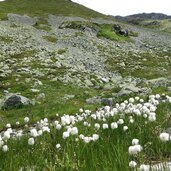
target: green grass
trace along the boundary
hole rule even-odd
[[[43,38],[49,42],[55,43],[55,41],[56,43],[58,39],[54,36],[48,35],[50,36],[46,35],[48,36],[43,36]]]
[[[48,22],[47,19],[48,18],[45,18],[39,17],[35,24],[32,26],[39,30],[43,30],[48,32],[51,31],[51,27]]]
[[[5,1],[0,3],[0,18],[2,19],[6,19],[6,15],[9,13],[14,13],[23,15],[36,16],[43,17],[43,18],[48,16],[48,14],[60,15],[69,16],[78,16],[86,18],[96,17],[100,17],[105,18],[106,16],[94,11],[87,8],[83,6],[69,1],[61,0],[16,0],[7,0]]]
[[[8,43],[12,42],[12,39],[10,37],[6,36],[0,36],[0,41],[5,42],[3,43]]]
[[[67,49],[60,49],[56,52],[59,54],[63,54],[66,53]]]
[[[98,37],[103,37],[111,40],[118,41],[124,41],[128,40],[128,37],[122,36],[117,34],[113,31],[112,30],[112,25],[103,25],[102,24],[101,29],[97,34]]]
[[[127,171],[131,170],[128,165],[130,160],[134,160],[139,164],[151,164],[152,162],[167,161],[171,156],[171,146],[170,142],[162,143],[159,139],[159,135],[171,122],[171,118],[169,117],[171,109],[171,105],[168,103],[162,103],[158,106],[157,113],[157,118],[156,122],[149,122],[145,124],[145,119],[141,116],[135,116],[132,114],[135,120],[134,124],[129,123],[127,116],[124,118],[125,122],[124,125],[120,125],[117,129],[113,130],[110,128],[106,130],[101,129],[97,130],[93,127],[95,123],[99,122],[100,124],[104,123],[101,121],[93,120],[88,117],[87,119],[90,124],[91,122],[91,127],[85,127],[82,122],[76,124],[80,134],[90,136],[94,133],[98,133],[100,136],[99,140],[88,144],[84,143],[80,140],[76,142],[77,135],[71,136],[65,140],[62,138],[62,134],[65,130],[63,127],[59,132],[52,126],[50,126],[52,132],[48,133],[44,133],[43,136],[35,138],[35,145],[31,146],[28,145],[28,136],[26,135],[20,139],[8,141],[9,151],[6,153],[0,150],[1,161],[0,168],[5,171],[10,170],[19,170],[21,167],[25,170],[32,168],[37,170],[64,171],[62,170],[71,171],[88,171],[86,170],[94,171],[98,170],[105,171]],[[128,148],[131,144],[133,138],[138,138],[143,148],[142,152],[139,155],[133,156],[128,155]],[[106,123],[110,124],[111,122],[116,121],[121,117],[118,115],[107,119]],[[123,127],[125,124],[129,127],[128,131],[124,132]],[[55,146],[58,142],[61,146],[61,149],[56,149]],[[26,133],[28,128],[23,128]]]
[[[24,50],[19,53],[15,53],[17,54],[10,55],[10,58],[19,59],[23,59],[25,57],[31,57],[35,55],[36,53],[36,51],[34,50]]]
[[[48,81],[46,77],[45,77],[40,80],[43,82],[43,86],[38,87],[41,91],[41,92],[45,93],[46,97],[44,100],[40,100],[41,103],[34,106],[30,106],[16,109],[5,110],[1,110],[0,115],[1,120],[0,127],[1,129],[5,123],[10,122],[14,125],[17,120],[22,121],[20,120],[24,117],[22,116],[28,116],[32,118],[32,122],[34,122],[39,119],[43,117],[45,117],[53,119],[53,116],[58,112],[62,114],[67,113],[74,113],[80,109],[82,107],[92,109],[94,110],[100,104],[86,104],[85,100],[97,94],[98,90],[89,89],[81,88],[71,84],[67,85],[63,83],[59,82],[54,82]],[[30,92],[30,86],[34,83],[32,82],[28,83],[24,83],[24,79],[27,77],[23,75],[23,76],[18,83],[15,83],[14,78],[10,78],[11,82],[13,82],[10,87],[10,92],[17,93],[15,92],[20,92],[22,95],[27,97],[31,99],[35,97],[37,94]],[[72,94],[76,96],[72,99],[68,100],[69,101],[62,100],[65,94]],[[63,73],[63,71],[59,71],[59,68],[58,70],[58,75]],[[88,90],[88,94],[83,93]],[[3,90],[4,87],[3,86],[1,90]]]

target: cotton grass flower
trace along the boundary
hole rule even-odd
[[[118,128],[118,124],[116,122],[112,122],[111,125],[111,129],[117,129]]]
[[[124,126],[123,129],[123,131],[127,131],[128,130],[128,126]]]
[[[11,128],[11,124],[9,122],[7,125],[6,123],[6,128]]]
[[[103,130],[104,129],[108,129],[108,123],[107,125],[106,123],[102,125]]]
[[[134,103],[135,99],[134,101],[134,98],[129,98],[129,103]]]
[[[60,144],[56,144],[56,149],[62,148],[61,147],[61,145]]]
[[[30,130],[30,135],[33,137],[37,137],[39,135],[36,129],[34,128]]]
[[[129,163],[129,167],[134,168],[138,165],[137,164],[135,161],[130,161]]]
[[[47,126],[43,126],[42,129],[43,132],[47,132],[50,133],[50,128]]]
[[[161,138],[159,139],[163,142],[165,142],[169,141],[169,134],[165,132],[161,133],[159,137]]]
[[[82,134],[81,135],[80,133],[79,138],[83,140],[85,136]]]
[[[97,134],[93,134],[92,139],[93,141],[97,141],[99,139],[99,135]]]
[[[95,123],[94,127],[98,130],[99,128],[100,130],[100,124],[99,123]]]
[[[56,127],[57,130],[59,130],[63,127],[59,124],[57,124]]]
[[[89,137],[84,137],[83,140],[85,143],[89,143],[91,140],[91,138]]]
[[[132,145],[138,145],[139,143],[139,139],[133,139],[132,141]]]
[[[29,146],[30,145],[34,145],[35,143],[34,138],[29,138],[28,141]]]
[[[2,140],[0,140],[0,146],[1,148],[4,144],[4,141]]]
[[[25,123],[28,123],[29,121],[29,117],[25,117],[24,120]]]
[[[133,124],[131,123],[134,123],[134,119],[130,119],[129,122],[129,123]]]
[[[149,116],[147,114],[143,114],[143,117],[146,118]]]
[[[67,132],[63,132],[63,139],[65,139],[69,137],[69,132],[65,131]]]
[[[81,107],[79,110],[80,113],[83,113],[84,111]]]
[[[142,149],[141,145],[133,145],[135,146],[130,146],[128,150],[130,155],[135,155],[139,153],[139,151],[140,153]]]
[[[141,166],[140,164],[140,169],[138,170],[143,171],[149,171],[150,170],[150,166],[148,165],[142,164]]]
[[[44,133],[42,132],[44,131],[40,130],[37,132],[39,137],[40,136]]]
[[[11,138],[9,137],[11,137],[9,132],[7,131],[5,131],[4,134],[3,138],[5,139],[3,140],[7,140]]]
[[[137,101],[140,99],[137,95],[135,98],[136,102]]]
[[[76,127],[72,127],[74,128],[71,128],[70,134],[73,135],[79,134],[78,133],[78,128]]]
[[[124,120],[122,119],[120,119],[116,122],[121,125],[122,124],[124,123]]]
[[[16,125],[19,125],[21,123],[18,121],[17,120]]]
[[[7,152],[9,149],[7,145],[3,145],[2,147],[2,151],[5,152]]]

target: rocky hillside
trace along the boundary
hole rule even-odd
[[[166,92],[170,91],[171,65],[170,57],[171,53],[171,35],[157,30],[138,27],[117,23],[111,20],[96,18],[86,19],[79,17],[69,17],[50,15],[46,18],[24,16],[16,14],[8,14],[8,19],[4,21],[0,21],[0,44],[1,48],[0,57],[0,77],[1,81],[0,86],[2,99],[10,93],[14,94],[18,93],[31,99],[35,105],[29,109],[38,118],[44,115],[50,116],[55,111],[63,112],[64,109],[59,106],[65,106],[65,110],[71,112],[76,110],[81,106],[90,106],[93,108],[101,104],[108,104],[112,105],[114,100],[124,95],[126,96],[137,93],[143,95],[158,91]],[[128,37],[116,34],[112,29],[114,24],[120,24],[121,28],[128,30]],[[13,113],[15,109],[7,111],[1,111],[2,121],[6,123],[7,113],[11,116],[11,121],[15,120]],[[17,115],[23,114],[27,115],[28,109],[25,108],[21,109],[17,109]],[[40,116],[40,108],[42,112]]]

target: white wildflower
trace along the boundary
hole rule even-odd
[[[125,131],[129,130],[128,129],[128,126],[124,126],[123,129]]]
[[[129,121],[130,123],[134,123],[134,119],[130,119]]]
[[[116,122],[121,125],[122,124],[124,123],[124,120],[122,119],[120,119]]]
[[[10,139],[10,133],[7,131],[5,131],[4,134],[3,138],[5,139],[3,140],[7,140]]]
[[[108,124],[103,124],[102,127],[104,129],[108,129]]]
[[[111,129],[115,129],[118,128],[118,124],[116,122],[112,122],[111,125]]]
[[[160,140],[164,142],[169,141],[169,134],[164,132],[160,134]]]
[[[81,107],[79,110],[80,113],[83,113],[84,111]]]
[[[91,141],[90,137],[84,137],[83,140],[85,143],[89,143]]]
[[[135,155],[139,153],[139,151],[140,153],[142,149],[141,145],[133,145],[135,146],[130,146],[128,150],[130,155]]]
[[[79,137],[80,139],[84,139],[84,135],[82,134],[80,134]]]
[[[7,152],[9,149],[7,145],[3,145],[2,150],[4,151],[2,152]]]
[[[140,99],[137,95],[135,98],[136,102],[137,101]]]
[[[34,145],[35,141],[34,142],[34,138],[29,138],[28,141],[29,146],[30,145]]]
[[[100,129],[100,124],[99,123],[95,123],[94,127],[97,129]]]
[[[67,132],[63,132],[63,139],[65,139],[69,137],[69,132],[65,131]]]
[[[30,130],[30,135],[33,137],[37,137],[38,135],[38,133],[36,129],[34,128]]]
[[[11,128],[11,124],[9,122],[7,125],[6,123],[6,128]]]
[[[44,131],[40,130],[37,132],[39,137],[40,136],[44,133],[42,132]]]
[[[71,132],[70,130],[71,135],[75,135],[78,134],[78,128],[76,127],[71,128]]]
[[[129,163],[129,167],[134,168],[136,167],[137,163],[134,161],[130,161]]]
[[[18,121],[17,120],[16,125],[19,125],[21,123]]]
[[[132,141],[132,145],[138,145],[139,144],[139,140],[137,139],[133,139]]]
[[[1,148],[4,144],[4,141],[2,140],[0,140],[0,146]]]
[[[99,139],[99,135],[97,134],[93,134],[92,139],[93,137],[93,141],[95,141]]]
[[[57,124],[56,127],[57,130],[59,130],[63,127],[59,124]]]
[[[134,103],[134,98],[129,98],[129,103]]]
[[[140,169],[138,170],[143,171],[149,171],[150,170],[150,166],[148,165],[142,164],[141,166],[140,164]]]
[[[56,148],[58,149],[62,146],[60,144],[56,144]]]
[[[145,101],[142,99],[138,100],[142,103]]]
[[[29,121],[29,117],[25,117],[24,120],[25,123],[28,123]]]

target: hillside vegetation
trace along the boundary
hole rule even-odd
[[[0,3],[0,18],[5,19],[7,14],[9,13],[13,13],[17,14],[35,16],[44,17],[48,15],[49,14],[69,16],[77,16],[86,18],[95,17],[104,17],[106,16],[76,3],[66,0],[7,0],[5,1]]]

